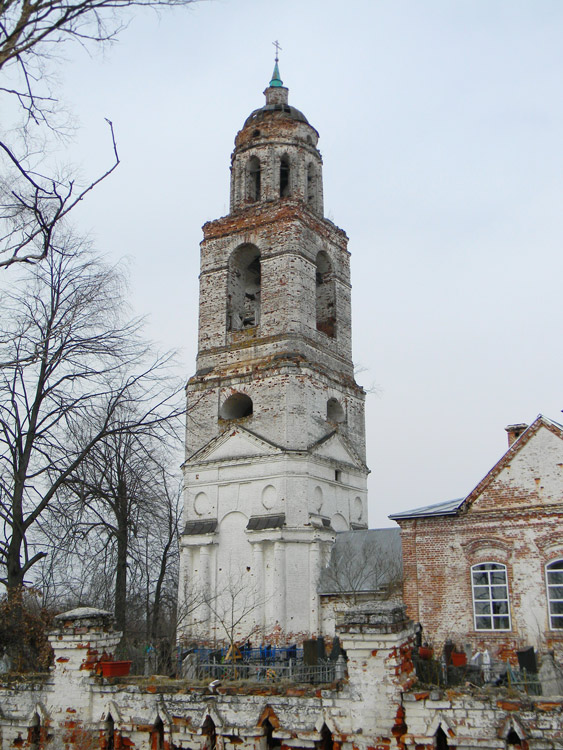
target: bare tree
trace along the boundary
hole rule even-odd
[[[161,501],[154,510],[156,523],[151,525],[152,537],[150,537],[153,556],[158,564],[146,568],[146,575],[149,586],[148,590],[153,589],[152,606],[147,613],[147,618],[150,624],[149,632],[152,642],[157,643],[166,638],[175,641],[176,631],[179,561],[179,545],[180,525],[182,514],[182,485],[170,478],[163,468],[161,474]],[[162,615],[165,608],[168,612],[168,617],[164,619]],[[151,582],[151,572],[154,568],[156,575]],[[166,633],[163,624],[168,622],[168,633]]]
[[[33,95],[29,91],[35,82],[33,75],[37,61],[52,57],[58,47],[70,40],[76,40],[83,44],[87,42],[99,43],[115,40],[126,24],[122,12],[127,9],[138,7],[186,6],[194,0],[69,0],[39,0],[35,3],[24,0],[4,0],[0,5],[1,30],[0,43],[0,71],[5,65],[14,64],[21,70],[25,78],[29,79],[28,90],[20,96],[25,103]]]
[[[15,148],[0,140],[0,167],[3,176],[0,180],[0,268],[17,263],[32,263],[42,260],[64,240],[64,230],[63,221],[81,200],[117,168],[119,160],[112,123],[108,120],[112,139],[113,160],[105,171],[84,186],[78,188],[74,177],[49,176],[38,171],[31,156],[16,154]]]
[[[199,592],[201,603],[194,607],[195,615],[199,612],[200,620],[194,622],[194,631],[199,633],[198,629],[202,626],[207,634],[211,634],[210,625],[214,625],[216,639],[229,645],[230,651],[233,655],[236,644],[246,641],[259,630],[251,615],[265,603],[265,599],[257,598],[252,579],[245,570],[232,570],[222,576],[222,580],[215,591],[203,590]]]
[[[68,133],[60,114],[59,88],[54,85],[53,73],[58,63],[63,62],[63,49],[70,40],[90,48],[115,41],[128,22],[133,10],[146,7],[189,6],[194,0],[52,0],[0,0],[0,100],[2,104],[5,132],[0,135],[0,267],[40,261],[61,241],[57,236],[63,219],[93,188],[112,173],[119,163],[112,123],[108,120],[113,146],[112,161],[108,160],[108,168],[80,187],[74,175],[64,176],[46,165],[44,154],[53,151],[52,135]],[[15,127],[8,127],[6,112],[13,114]]]
[[[124,632],[128,630],[127,613],[131,599],[128,595],[129,569],[139,573],[140,597],[145,603],[148,632],[158,631],[158,622],[151,622],[151,609],[156,606],[157,617],[168,566],[177,544],[178,510],[171,496],[170,482],[162,454],[165,442],[179,416],[177,409],[163,413],[160,420],[152,419],[146,425],[142,419],[133,425],[131,417],[135,410],[126,415],[116,412],[111,424],[114,430],[95,445],[81,464],[67,479],[57,501],[51,508],[48,531],[54,546],[61,536],[60,529],[64,528],[64,544],[78,553],[93,540],[98,544],[102,541],[113,587],[113,608],[118,628]],[[169,452],[174,453],[174,446],[168,443]],[[126,417],[127,429],[120,429]]]
[[[161,423],[172,397],[169,392],[162,395],[161,382],[169,357],[158,358],[147,364],[148,349],[139,339],[140,321],[126,321],[121,296],[123,276],[68,241],[67,251],[48,255],[45,264],[28,267],[26,284],[18,291],[5,294],[0,327],[0,452],[0,515],[3,525],[3,535],[0,539],[0,561],[5,573],[0,579],[11,593],[23,585],[30,569],[48,553],[34,544],[34,530],[38,529],[57,496],[98,446],[113,436],[126,435]]]
[[[328,594],[348,595],[355,599],[362,594],[375,594],[384,598],[389,598],[400,593],[402,582],[402,560],[399,532],[394,529],[380,529],[376,530],[361,530],[338,533],[328,565],[322,570],[319,589],[321,593]]]

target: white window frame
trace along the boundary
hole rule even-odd
[[[476,564],[471,567],[471,585],[474,619],[474,629],[479,632],[507,632],[511,630],[510,597],[508,583],[507,565],[493,561],[487,561]],[[486,574],[486,579],[484,583],[475,580],[475,574]],[[502,573],[504,577],[504,582],[493,580],[492,574],[496,574],[496,578]],[[505,617],[508,622],[508,627],[496,627]],[[489,612],[477,610],[483,605],[488,605]],[[490,627],[484,627],[482,622],[486,619],[490,619]],[[500,596],[498,589],[505,588],[505,596]],[[495,611],[495,609],[500,610],[506,609],[506,611]]]
[[[551,596],[551,592],[557,587],[563,589],[563,558],[558,558],[547,563],[545,567],[546,587],[549,617],[549,629],[555,631],[559,631],[563,630],[563,606],[561,613],[553,613],[551,604],[556,603],[563,605],[563,598],[556,598]],[[556,582],[553,573],[560,573],[561,582]],[[559,625],[555,626],[554,621],[555,617],[559,621]],[[551,570],[551,566],[559,565]]]

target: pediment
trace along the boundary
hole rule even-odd
[[[267,456],[279,454],[281,449],[277,446],[240,426],[236,426],[225,431],[212,440],[189,459],[187,463],[195,463]]]
[[[543,505],[561,505],[563,490],[563,434],[560,426],[540,416],[509,449],[495,466],[466,498],[465,503],[472,511],[483,511]]]
[[[342,463],[352,465],[355,467],[362,467],[362,463],[353,450],[339,433],[334,432],[311,446],[310,450],[313,455],[333,460]]]

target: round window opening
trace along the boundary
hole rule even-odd
[[[225,400],[220,409],[220,416],[222,419],[229,420],[238,419],[252,415],[253,411],[253,403],[251,398],[247,395],[243,393],[235,393]]]
[[[344,410],[336,398],[332,398],[327,401],[327,420],[331,422],[341,423],[345,421],[345,414]]]

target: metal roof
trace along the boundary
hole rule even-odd
[[[393,520],[404,518],[432,516],[437,515],[451,515],[455,514],[462,504],[465,498],[460,498],[443,502],[421,507],[411,510],[389,515],[389,518]]]
[[[271,514],[273,515],[259,516],[254,516],[249,519],[247,526],[247,530],[260,530],[278,528],[284,527],[285,521],[285,514]]]
[[[218,524],[217,519],[204,519],[200,520],[187,521],[184,530],[184,535],[195,535],[215,532]]]

